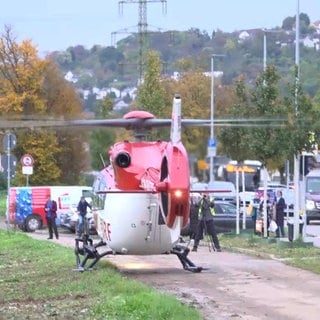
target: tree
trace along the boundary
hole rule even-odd
[[[37,55],[37,51],[30,41],[23,41],[20,45],[15,41],[11,29],[6,27],[5,32],[0,39],[0,115],[27,119],[31,118],[35,120],[39,119],[56,118],[79,117],[81,109],[81,103],[73,88],[63,79],[60,73],[50,60],[42,60]],[[24,153],[30,153],[35,159],[34,172],[30,180],[31,183],[40,185],[69,183],[75,184],[79,182],[80,173],[84,167],[83,163],[86,158],[84,151],[84,135],[77,134],[73,137],[71,132],[39,129],[35,130],[29,129],[19,130],[15,131],[17,138],[17,146],[14,153],[19,160]],[[69,165],[75,161],[76,156],[81,159],[81,166],[74,165],[71,170]],[[17,184],[24,184],[24,177],[18,172],[16,180]],[[70,180],[70,172],[73,171],[73,176]]]
[[[299,18],[301,24],[307,28],[308,28],[310,24],[310,20],[309,16],[305,13],[300,13]]]
[[[20,46],[15,42],[10,28],[6,26],[4,35],[0,38],[0,115],[17,114],[31,115],[33,113],[44,113],[45,109],[45,102],[41,94],[41,85],[43,78],[43,73],[48,62],[44,60],[40,60],[37,56],[36,50],[29,41],[23,41]]]
[[[141,110],[146,110],[153,114],[157,118],[161,118],[170,116],[169,106],[165,91],[161,79],[161,63],[159,55],[156,51],[149,51],[147,55],[147,59],[146,64],[143,82],[138,88],[137,96],[136,100],[137,108]],[[168,139],[168,129],[159,128],[161,129],[153,130],[152,134],[148,134],[150,139]]]
[[[170,79],[166,79],[163,83],[167,94],[168,104],[172,104],[172,98],[175,93],[180,93],[182,100],[182,118],[195,119],[209,119],[211,115],[211,77],[209,77],[200,70],[185,72],[178,81]],[[182,138],[189,153],[195,154],[198,159],[205,159],[207,152],[207,142],[210,135],[210,127],[196,127],[192,128],[188,127],[184,127],[182,133]],[[222,86],[220,78],[216,78],[214,91],[215,99],[215,103],[214,118],[220,118],[225,117],[230,107],[234,101],[234,94],[231,86]],[[219,152],[222,152],[223,146],[219,141],[218,146]],[[215,130],[215,136],[218,137],[220,128],[216,127]]]
[[[90,140],[90,145],[91,165],[94,170],[101,170],[105,161],[108,155],[107,151],[114,142],[116,138],[115,130],[105,129],[96,129],[91,133]],[[95,106],[95,115],[97,119],[109,118],[111,113],[113,109],[113,101],[110,97],[106,97],[105,99],[97,102]]]
[[[210,78],[201,72],[187,72],[181,76],[181,77],[178,81],[172,80],[165,80],[165,85],[168,99],[168,103],[172,104],[173,95],[177,93],[181,95],[182,103],[182,118],[201,118],[208,119],[210,116]],[[183,128],[182,137],[188,152],[197,154],[199,159],[203,159],[206,154],[207,139],[209,138],[209,128]]]
[[[238,103],[234,105],[230,113],[230,116],[247,119],[262,118],[269,119],[271,123],[269,127],[257,127],[252,128],[248,122],[248,128],[226,128],[222,130],[221,136],[227,155],[230,155],[233,159],[241,161],[245,159],[255,159],[259,160],[270,169],[278,169],[283,172],[285,159],[292,159],[294,154],[298,154],[305,150],[310,150],[312,143],[310,139],[311,132],[316,138],[320,138],[318,122],[310,119],[319,119],[318,112],[313,106],[310,99],[304,95],[301,86],[292,85],[288,96],[280,96],[278,86],[279,76],[274,66],[269,66],[257,79],[253,89],[249,89],[243,81],[239,82],[236,87],[236,91]],[[272,122],[278,119],[287,119],[281,128],[276,127]],[[297,99],[299,108],[297,110],[295,100]]]
[[[60,147],[60,151],[56,156],[56,162],[61,172],[60,178],[57,182],[63,182],[64,184],[75,185],[80,184],[81,173],[90,167],[87,149],[88,132],[84,129],[67,128],[63,128],[56,131],[57,142]],[[73,118],[79,118],[82,111],[82,102],[73,87],[62,78],[59,69],[53,64],[49,62],[45,69],[42,87],[44,98],[46,102],[46,114],[54,117]],[[72,170],[70,170],[70,165],[72,162]]]
[[[223,145],[223,152],[228,156],[233,159],[237,160],[241,162],[246,159],[251,159],[256,157],[254,156],[252,157],[248,148],[248,142],[246,137],[250,132],[251,129],[244,127],[234,128],[222,128],[220,131],[219,138]],[[229,109],[226,113],[227,117],[234,118],[246,118],[251,117],[250,112],[248,107],[250,103],[250,93],[245,83],[245,77],[241,77],[236,81],[234,90],[235,92],[235,100]]]
[[[27,153],[32,155],[34,159],[33,173],[30,177],[29,181],[30,185],[52,185],[57,184],[61,176],[61,171],[58,165],[57,160],[58,155],[61,151],[61,147],[59,146],[57,137],[53,131],[49,132],[46,130],[26,131],[19,131],[17,134],[17,146],[14,152],[19,160],[22,156],[22,155]],[[25,185],[26,178],[22,173],[22,169],[19,161],[16,170],[15,185]]]
[[[137,104],[139,109],[147,110],[152,113],[157,117],[164,116],[166,108],[166,104],[165,92],[163,86],[161,82],[161,63],[159,55],[156,51],[149,51],[147,56],[146,67],[143,82],[138,89],[137,98]]]
[[[285,118],[290,111],[289,106],[284,104],[279,95],[278,82],[281,79],[274,66],[269,66],[257,79],[254,91],[252,93],[252,100],[253,107],[250,113],[254,116],[269,119]],[[283,167],[288,151],[284,137],[284,130],[272,126],[269,128],[258,128],[251,131],[251,135],[248,146],[252,153],[256,154],[256,159],[260,160],[265,165],[272,161],[278,164],[278,167]]]
[[[288,16],[290,17],[285,18],[282,23],[282,29],[289,31],[293,30],[293,29],[295,25],[295,19],[296,18]]]
[[[260,160],[266,166],[270,161],[275,162],[280,166],[284,163],[286,149],[282,130],[272,126],[266,127],[251,128],[248,121],[248,127],[244,128],[222,129],[221,138],[226,149],[228,155],[234,159],[240,161],[247,159],[255,159]],[[272,120],[280,117],[287,116],[288,110],[279,97],[279,92],[277,86],[280,77],[273,66],[270,66],[258,77],[254,88],[249,91],[242,79],[236,85],[237,102],[232,109],[230,116],[240,118],[248,119],[263,118]]]
[[[301,82],[297,83],[298,75],[298,69],[296,65],[294,72],[294,83],[289,88],[289,95],[283,100],[290,112],[288,116],[289,122],[289,127],[287,133],[287,150],[288,154],[295,155],[299,154],[303,151],[312,151],[314,148],[314,141],[320,141],[320,129],[319,122],[320,110],[303,91]]]

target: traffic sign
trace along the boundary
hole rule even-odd
[[[212,157],[216,156],[217,142],[215,138],[209,138],[208,141],[207,153],[208,157]]]
[[[27,175],[32,175],[33,173],[33,167],[31,166],[23,166],[22,169],[22,174]]]
[[[22,166],[28,167],[32,167],[34,163],[34,159],[33,158],[30,154],[26,154],[22,156],[21,161]]]
[[[9,174],[11,178],[14,178],[15,174],[16,165],[17,163],[17,159],[14,155],[6,154],[2,154],[1,157],[1,164],[0,168],[2,172],[4,177],[7,178]]]
[[[215,138],[209,138],[208,141],[208,147],[216,147],[217,143],[217,142]]]
[[[5,151],[9,150],[10,152],[16,145],[16,136],[14,134],[10,133],[6,133],[3,139],[3,146]]]

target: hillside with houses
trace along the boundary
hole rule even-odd
[[[158,51],[162,62],[162,77],[171,77],[178,80],[181,74],[187,71],[199,70],[211,77],[210,60],[212,54],[221,54],[224,58],[216,59],[215,76],[220,76],[222,84],[231,85],[240,75],[245,76],[248,83],[253,82],[256,77],[263,69],[264,63],[276,66],[282,78],[282,86],[286,86],[293,74],[295,62],[295,17],[288,17],[283,20],[282,26],[269,30],[261,29],[241,30],[228,33],[218,30],[210,34],[194,28],[186,31],[151,32],[148,36],[148,45],[150,49]],[[64,74],[66,80],[74,84],[83,100],[85,110],[92,111],[95,101],[103,99],[108,96],[114,99],[114,110],[126,109],[135,98],[136,94],[139,75],[137,61],[139,50],[139,34],[131,34],[130,36],[117,42],[116,46],[94,46],[90,49],[86,49],[80,44],[61,52],[52,52],[49,57],[54,60]],[[320,20],[312,22],[306,14],[300,13],[300,62],[301,78],[305,92],[314,97],[318,93],[320,85]]]

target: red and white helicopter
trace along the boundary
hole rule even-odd
[[[172,119],[156,119],[151,113],[144,111],[132,111],[126,114],[123,119],[81,120],[59,121],[27,121],[14,121],[0,122],[1,128],[42,127],[77,126],[92,127],[123,127],[134,132],[135,142],[124,141],[114,144],[109,151],[110,164],[101,171],[94,184],[94,192],[102,205],[95,213],[96,228],[101,241],[94,244],[88,233],[76,239],[76,247],[77,271],[83,271],[92,268],[101,257],[110,254],[150,255],[168,253],[176,254],[185,270],[196,272],[201,272],[203,268],[195,265],[187,256],[189,252],[188,247],[179,243],[180,231],[187,224],[189,216],[190,181],[189,165],[187,152],[181,140],[181,126],[208,126],[212,125],[212,120],[200,119],[181,119],[181,99],[179,95],[175,95],[173,102]],[[146,141],[146,135],[153,127],[171,126],[170,141]],[[215,120],[215,126],[237,126],[248,125],[249,120]],[[252,119],[251,127],[264,125],[257,119]],[[101,253],[97,249],[106,245],[106,251]],[[92,260],[90,264],[86,267],[87,260]]]
[[[126,114],[123,119],[107,120],[106,126],[120,126],[134,131],[135,141],[131,142],[125,141],[119,142],[112,146],[109,152],[110,164],[101,171],[94,184],[94,191],[103,202],[103,209],[96,212],[95,219],[98,233],[102,239],[101,244],[106,244],[113,250],[102,254],[116,253],[138,255],[150,255],[168,253],[176,254],[181,262],[184,269],[194,272],[199,272],[204,268],[195,266],[187,257],[189,249],[179,243],[181,229],[187,224],[189,216],[190,179],[187,151],[181,141],[181,127],[183,121],[188,125],[209,124],[208,120],[181,120],[181,96],[175,95],[173,102],[172,118],[164,120],[154,118],[151,113],[144,111],[132,111]],[[153,127],[166,126],[171,126],[170,141],[148,141],[144,140],[147,131]],[[80,268],[84,267],[84,263],[80,261]]]

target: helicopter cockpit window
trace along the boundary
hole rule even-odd
[[[100,174],[95,180],[93,184],[93,206],[98,209],[103,209],[106,195],[103,193],[97,193],[100,191],[107,190],[107,182],[105,177],[103,176],[105,175]]]
[[[93,196],[93,192],[90,190],[82,190],[82,196],[84,196],[86,198],[92,198]]]
[[[107,196],[104,194],[94,194],[93,199],[93,207],[99,210],[102,209],[104,209],[105,197]]]

